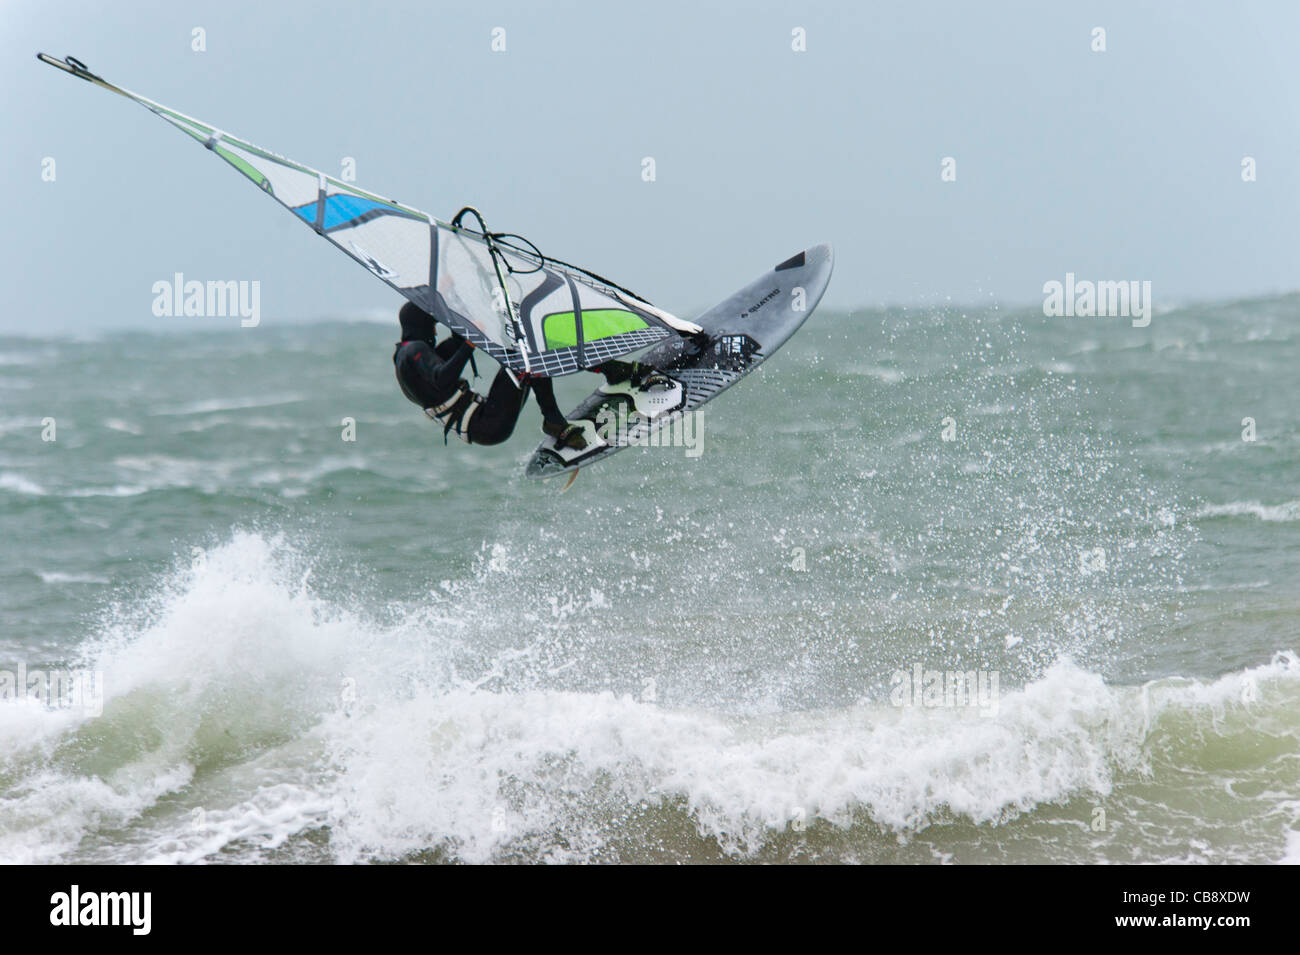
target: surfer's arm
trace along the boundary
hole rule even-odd
[[[445,390],[453,388],[461,376],[465,366],[473,353],[473,346],[467,341],[459,336],[454,335],[435,345],[434,351],[442,361],[442,367],[437,371],[436,382],[438,389]]]

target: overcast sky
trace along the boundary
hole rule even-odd
[[[182,322],[152,316],[153,283],[181,271],[189,280],[260,280],[262,322],[395,311],[401,300],[188,138],[137,106],[37,62],[34,53],[74,54],[107,79],[335,176],[352,156],[358,184],[446,219],[464,203],[479,206],[494,229],[524,233],[544,251],[589,267],[688,317],[797,250],[820,240],[834,243],[838,263],[826,302],[834,307],[943,301],[1041,302],[1043,283],[1074,271],[1080,278],[1151,280],[1156,304],[1295,290],[1300,274],[1300,2],[699,2],[348,3],[0,0],[0,163],[8,193],[0,272],[7,295],[0,331],[25,332]],[[1258,181],[1242,182],[1242,158],[1254,157]],[[941,181],[943,157],[956,159],[956,181]],[[791,49],[794,28],[806,30],[806,53]],[[1092,51],[1094,27],[1105,28],[1106,52]],[[505,29],[505,52],[492,51],[495,27]],[[643,158],[654,157],[655,181],[643,181]],[[55,181],[42,181],[44,158],[54,158]],[[202,28],[207,50],[192,50],[194,28]]]

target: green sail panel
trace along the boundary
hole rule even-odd
[[[582,312],[580,317],[583,342],[594,341],[644,329],[648,326],[637,314],[625,309],[598,309]],[[572,311],[547,315],[543,319],[544,338],[547,350],[577,345],[579,315]]]

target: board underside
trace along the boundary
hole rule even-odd
[[[651,443],[650,436],[696,409],[753,371],[786,342],[812,313],[829,283],[834,259],[830,246],[822,243],[790,257],[695,320],[709,337],[703,347],[677,335],[653,348],[638,360],[665,373],[671,383],[644,391],[626,386],[598,388],[565,417],[582,427],[589,443],[586,449],[557,448],[554,438],[547,437],[536,449],[525,471],[528,477],[549,478],[590,465],[628,447]]]

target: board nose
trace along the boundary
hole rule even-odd
[[[775,271],[780,272],[792,269],[802,269],[810,266],[816,268],[824,266],[829,268],[833,263],[833,252],[829,243],[821,243],[808,248],[794,255],[774,267]]]
[[[805,250],[805,258],[809,261],[824,261],[829,264],[833,264],[833,249],[830,243],[820,243]]]

